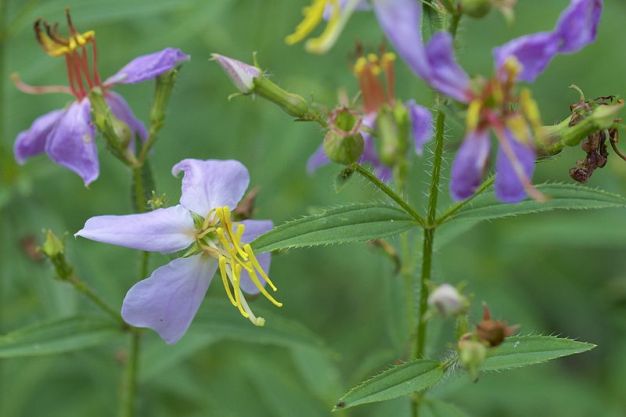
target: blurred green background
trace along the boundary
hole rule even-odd
[[[301,46],[287,47],[282,40],[298,23],[304,0],[9,0],[7,16],[8,28],[1,44],[5,51],[0,144],[5,152],[0,165],[0,333],[51,318],[99,312],[67,286],[54,280],[50,265],[31,260],[24,249],[25,242],[40,237],[43,227],[67,233],[68,256],[77,266],[79,275],[116,307],[137,277],[138,258],[131,250],[71,238],[90,215],[130,213],[129,172],[101,146],[101,178],[87,190],[77,176],[40,156],[19,168],[12,164],[9,151],[17,134],[41,114],[65,105],[66,96],[25,96],[11,85],[7,75],[17,70],[26,82],[38,85],[65,83],[64,62],[45,56],[35,41],[31,25],[39,15],[50,21],[63,21],[63,9],[70,5],[77,28],[97,31],[101,74],[110,75],[135,56],[170,46],[181,48],[193,57],[182,69],[152,161],[158,188],[173,203],[179,198],[179,181],[169,174],[171,166],[183,158],[236,158],[249,166],[253,185],[260,186],[256,216],[280,223],[332,204],[383,199],[371,186],[356,178],[337,194],[332,183],[340,168],[330,166],[309,177],[304,170],[306,159],[320,143],[321,131],[314,125],[294,122],[262,99],[238,98],[226,101],[234,89],[216,64],[207,61],[212,51],[248,61],[256,50],[261,63],[283,87],[333,106],[340,87],[355,95],[357,86],[349,67],[356,40],[375,48],[384,38],[371,13],[355,14],[334,50],[324,56],[307,55]],[[521,334],[554,334],[596,343],[598,348],[584,355],[512,372],[485,375],[474,385],[466,377],[451,379],[433,393],[475,416],[626,416],[626,214],[622,209],[586,212],[563,212],[504,220],[478,226],[441,248],[436,255],[434,275],[437,282],[465,283],[474,300],[473,315],[478,318],[481,300],[489,303],[495,316],[521,325]],[[328,416],[335,400],[356,383],[406,355],[399,291],[402,285],[389,261],[372,247],[360,244],[292,251],[274,258],[272,273],[286,307],[267,313],[285,320],[325,346],[210,334],[202,324],[202,316],[211,316],[213,303],[203,304],[199,318],[179,345],[166,346],[152,332],[146,335],[138,406],[140,416],[254,416],[301,417]],[[114,416],[126,340],[120,337],[101,347],[64,355],[0,361],[0,417]],[[608,0],[597,43],[574,56],[559,56],[532,88],[548,124],[567,116],[569,106],[579,96],[567,87],[574,82],[590,97],[626,92],[626,59],[623,30],[626,2]],[[491,48],[523,33],[551,29],[566,0],[525,0],[518,3],[516,24],[509,27],[497,12],[480,21],[462,21],[459,59],[472,74],[492,74]],[[568,149],[556,159],[539,165],[536,181],[570,182],[567,169],[585,155],[578,149]],[[626,164],[612,157],[607,167],[595,173],[589,185],[626,195]],[[433,94],[400,63],[397,96],[431,104]],[[409,416],[407,399],[348,410],[350,416]],[[153,87],[149,84],[119,87],[139,117],[146,120]],[[410,199],[423,207],[427,164],[415,158]],[[449,348],[452,323],[435,321],[430,346],[434,355]],[[450,125],[448,161],[459,144],[460,128]],[[223,290],[214,284],[208,297],[222,300]],[[166,256],[154,256],[152,268],[167,262]],[[252,307],[270,309],[261,298]],[[448,203],[447,187],[441,207]]]

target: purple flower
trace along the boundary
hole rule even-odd
[[[173,176],[183,172],[182,193],[179,205],[140,214],[99,216],[90,218],[75,236],[139,250],[164,253],[173,253],[188,248],[184,255],[155,270],[149,277],[137,283],[128,291],[122,306],[122,316],[126,322],[134,326],[152,328],[166,343],[175,343],[183,336],[199,308],[213,277],[218,269],[227,295],[232,304],[255,325],[262,326],[265,320],[253,314],[243,294],[262,294],[276,306],[283,306],[265,290],[266,283],[276,292],[276,288],[267,275],[270,266],[271,254],[265,253],[255,255],[249,243],[274,226],[270,220],[233,220],[231,213],[243,196],[249,184],[248,170],[238,161],[203,160],[185,159],[172,168]]]
[[[249,65],[241,61],[218,54],[214,53],[212,55],[212,59],[218,62],[218,63],[226,73],[233,83],[242,94],[248,94],[253,92],[254,88],[254,79],[262,75],[262,73],[260,69],[254,66]]]
[[[87,186],[99,176],[99,164],[95,139],[95,132],[91,117],[91,108],[88,97],[90,90],[97,87],[101,88],[112,113],[116,118],[128,126],[134,137],[145,140],[148,135],[145,127],[141,121],[136,118],[126,101],[119,95],[109,90],[116,84],[132,84],[152,79],[174,68],[182,62],[188,60],[189,56],[177,49],[167,48],[161,51],[135,58],[114,75],[103,82],[98,71],[97,62],[95,33],[91,31],[81,34],[74,28],[68,11],[67,16],[70,38],[64,38],[56,31],[56,27],[40,20],[35,23],[36,37],[46,53],[54,57],[63,56],[66,62],[69,86],[35,87],[24,84],[16,78],[16,84],[22,91],[33,94],[64,92],[74,96],[75,100],[62,110],[56,110],[37,118],[29,128],[18,135],[14,147],[14,153],[17,161],[21,164],[31,157],[46,152],[53,161],[77,173]]]
[[[374,0],[374,8],[381,26],[399,54],[413,71],[440,92],[456,100],[469,105],[467,120],[468,130],[466,138],[453,163],[450,188],[453,199],[463,199],[472,195],[481,182],[489,155],[489,129],[494,132],[500,144],[496,165],[496,195],[501,201],[514,203],[524,199],[528,194],[537,199],[542,197],[530,182],[534,167],[535,153],[532,137],[540,132],[541,122],[538,109],[528,90],[524,88],[519,95],[514,89],[518,81],[532,82],[541,74],[556,55],[574,53],[595,40],[603,4],[603,0],[572,0],[569,6],[562,14],[553,31],[521,36],[493,50],[496,75],[493,79],[472,84],[470,78],[457,62],[454,53],[453,39],[449,33],[441,32],[434,35],[426,45],[422,42],[421,27],[422,4],[411,0]]]
[[[407,121],[415,152],[422,156],[424,144],[432,138],[432,116],[429,110],[411,100],[403,104],[397,102],[394,95],[394,86],[395,80],[394,67],[395,55],[391,53],[385,53],[380,57],[371,53],[366,57],[360,57],[355,64],[354,71],[359,82],[363,104],[361,125],[360,132],[364,141],[364,150],[359,162],[371,165],[379,179],[386,182],[392,179],[392,169],[390,165],[385,163],[379,153],[377,144],[371,132],[376,130],[377,120],[381,111],[388,110],[401,106],[407,114]],[[321,166],[328,164],[330,161],[321,145],[309,159],[307,165],[307,171],[311,173]]]

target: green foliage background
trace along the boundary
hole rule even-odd
[[[374,47],[383,39],[372,13],[355,14],[336,47],[326,56],[313,56],[281,42],[297,23],[303,0],[59,0],[12,0],[8,7],[8,33],[1,39],[6,52],[0,145],[9,151],[18,132],[27,128],[35,117],[65,104],[65,96],[25,96],[12,87],[7,74],[17,70],[25,81],[36,85],[65,83],[64,63],[44,55],[34,40],[31,24],[36,17],[62,21],[64,8],[69,5],[78,28],[97,30],[101,74],[110,75],[133,57],[169,46],[179,47],[193,56],[181,71],[164,127],[152,158],[157,185],[171,203],[178,200],[180,181],[169,174],[171,166],[184,157],[239,159],[251,169],[252,184],[260,186],[256,216],[282,222],[326,206],[353,201],[382,200],[383,196],[356,178],[337,194],[332,184],[339,167],[327,167],[310,177],[303,169],[307,158],[320,143],[320,129],[314,125],[294,122],[268,103],[248,98],[226,99],[233,89],[217,65],[208,61],[211,51],[250,61],[252,51],[258,51],[260,62],[283,87],[332,105],[341,86],[354,95],[358,89],[349,67],[355,40]],[[203,304],[198,322],[178,345],[167,347],[153,333],[147,334],[139,398],[139,416],[248,416],[329,416],[333,403],[351,386],[402,357],[406,347],[399,277],[392,276],[393,266],[383,255],[365,244],[296,250],[274,257],[272,273],[286,307],[268,316],[300,323],[318,336],[295,326],[299,341],[217,331],[204,323],[220,307],[219,302]],[[488,302],[496,316],[522,325],[521,334],[556,334],[599,344],[592,352],[548,364],[500,374],[485,375],[474,385],[465,377],[452,380],[434,393],[476,416],[624,416],[626,412],[626,216],[623,210],[548,213],[481,224],[438,250],[434,278],[440,282],[465,283],[474,300],[474,315],[478,318],[480,301]],[[78,177],[41,157],[17,168],[8,154],[0,163],[0,333],[52,318],[99,313],[69,287],[54,280],[50,266],[29,260],[20,242],[50,226],[58,233],[68,232],[67,248],[80,276],[115,306],[119,306],[127,289],[139,278],[137,253],[125,249],[71,238],[89,216],[131,212],[129,172],[102,148],[100,179],[87,190]],[[114,415],[126,340],[121,337],[101,347],[58,356],[0,360],[0,417]],[[623,31],[626,2],[607,0],[598,42],[577,55],[559,57],[532,88],[548,124],[562,119],[579,96],[567,87],[574,82],[590,97],[626,93],[626,58]],[[509,28],[496,12],[483,20],[462,22],[460,60],[472,74],[492,73],[491,48],[524,33],[550,29],[567,0],[520,0],[516,23]],[[583,154],[579,149],[567,149],[555,159],[539,165],[536,181],[570,182],[567,171]],[[595,173],[589,185],[626,195],[626,163],[612,157],[607,167]],[[400,63],[397,96],[430,104],[431,92]],[[409,414],[408,400],[403,399],[348,410],[350,416],[404,416]],[[152,84],[119,87],[139,117],[147,119]],[[423,206],[427,163],[415,158],[411,200]],[[437,353],[450,342],[451,323],[434,322],[430,347]],[[460,140],[460,126],[452,124],[448,135],[449,161]],[[223,290],[214,284],[208,297],[223,299]],[[168,261],[165,256],[154,256],[153,268]],[[238,315],[233,309],[224,313],[229,320]],[[269,308],[261,298],[254,305]]]

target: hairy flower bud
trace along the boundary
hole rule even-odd
[[[480,366],[484,363],[487,355],[487,347],[482,343],[478,341],[470,339],[463,339],[459,341],[458,346],[459,361],[469,373],[473,380],[478,378]]]
[[[40,251],[51,261],[55,268],[58,279],[64,280],[68,279],[71,275],[73,271],[72,267],[67,262],[65,258],[63,241],[56,236],[50,229],[45,232],[45,239]]]
[[[401,102],[392,107],[385,106],[379,111],[377,121],[377,127],[382,144],[380,155],[382,162],[389,166],[393,166],[404,159],[409,145],[408,139],[410,123],[409,116],[407,109]]]
[[[351,111],[345,108],[341,108],[331,113],[329,120],[329,129],[323,141],[323,147],[326,154],[331,161],[341,164],[347,165],[355,162],[359,160],[364,150],[364,141],[359,129],[362,122]]]
[[[492,0],[461,0],[461,9],[463,13],[471,17],[476,18],[481,18],[485,16],[490,12],[492,5]]]
[[[251,94],[254,90],[254,79],[261,76],[261,70],[258,68],[245,63],[219,54],[213,53],[211,58],[214,60],[221,66],[233,83],[242,94]]]
[[[467,299],[459,293],[459,292],[454,286],[447,284],[442,284],[433,291],[428,298],[428,304],[439,312],[442,316],[447,317],[455,316],[463,313],[467,309],[468,303]]]

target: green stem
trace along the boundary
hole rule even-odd
[[[122,396],[120,412],[120,417],[133,417],[135,413],[135,400],[137,388],[137,380],[140,350],[141,333],[135,329],[130,336],[129,356],[128,356],[122,384]]]
[[[115,320],[119,322],[126,328],[127,324],[123,320],[118,311],[109,305],[101,298],[83,281],[76,275],[72,274],[63,280],[71,284],[76,290],[84,295],[88,298],[104,312],[111,316]]]
[[[359,164],[352,165],[357,172],[380,190],[388,196],[421,226],[425,228],[425,222],[422,216],[413,208],[399,195],[392,189],[379,179],[370,171]]]
[[[482,183],[472,196],[451,206],[436,220],[435,224],[438,226],[442,225],[444,223],[474,199],[492,186],[495,180],[495,176],[491,176],[486,180]]]

